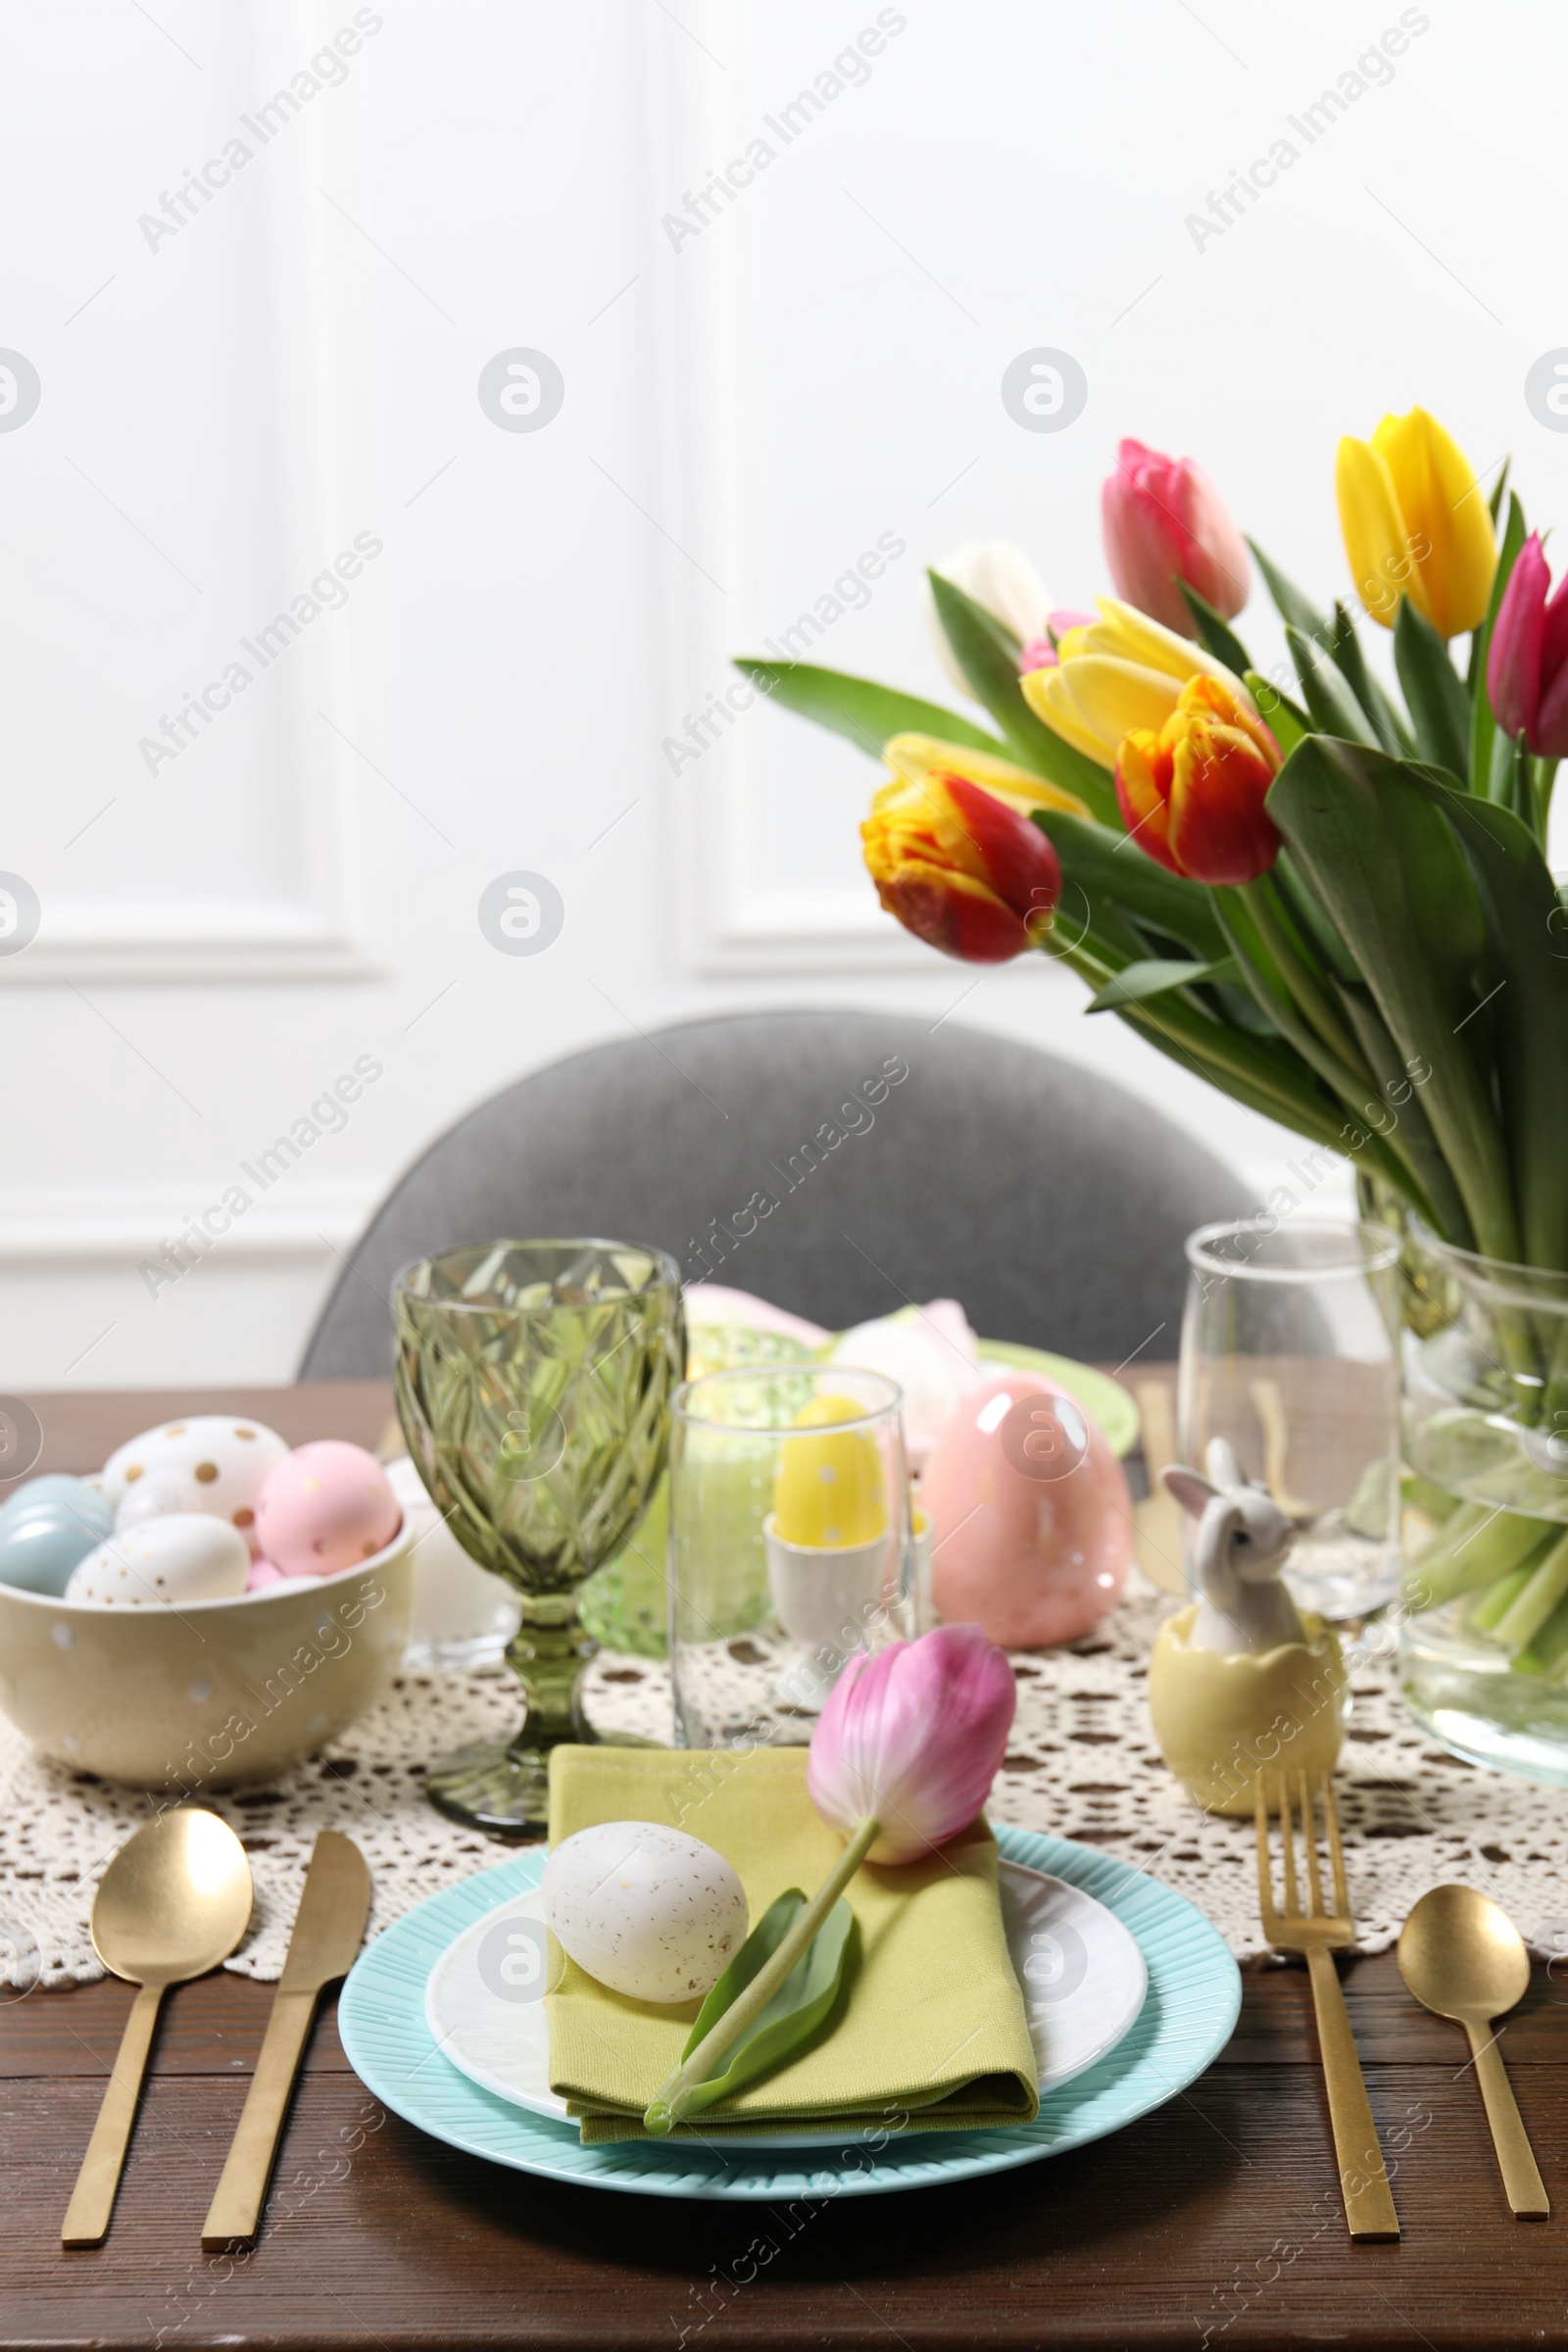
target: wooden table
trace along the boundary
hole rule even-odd
[[[0,2001],[0,2346],[258,2345],[328,2352],[344,2347],[557,2345],[602,2352],[730,2352],[730,2347],[1152,2346],[1328,2344],[1466,2347],[1568,2343],[1568,1971],[1539,1971],[1503,2046],[1558,2218],[1542,2227],[1516,2224],[1505,2211],[1462,2037],[1414,2006],[1387,1954],[1348,1969],[1347,1992],[1404,2230],[1399,2244],[1349,2246],[1343,2230],[1305,1974],[1294,1967],[1248,1975],[1239,2031],[1207,2076],[1137,2126],[1080,2152],[954,2189],[786,2207],[680,2203],[567,2187],[492,2168],[424,2137],[371,2100],[348,2069],[325,2009],[287,2128],[263,2237],[248,2258],[203,2257],[198,2234],[261,2037],[272,1988],[220,1974],[170,1995],[111,2237],[100,2250],[62,2254],[58,2229],[131,1995],[118,1983]],[[50,1467],[90,1467],[123,1437],[167,1414],[232,1407],[294,1436],[337,1434],[375,1444],[387,1409],[379,1383],[306,1390],[36,1399]]]

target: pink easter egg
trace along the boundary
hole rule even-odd
[[[1069,1641],[1094,1627],[1116,1602],[1132,1560],[1133,1504],[1122,1467],[1099,1427],[1064,1390],[1033,1372],[999,1372],[967,1395],[939,1439],[921,1476],[919,1497],[933,1525],[933,1599],[947,1622],[977,1622],[992,1641],[1005,1647],[1042,1647]]]
[[[379,1462],[365,1449],[343,1441],[321,1440],[300,1446],[270,1472],[259,1493],[256,1505],[256,1530],[263,1553],[286,1577],[333,1574],[360,1563],[386,1546],[401,1525],[401,1510]]]
[[[252,1560],[245,1589],[248,1592],[274,1586],[284,1581],[281,1570],[270,1560],[258,1554]]]

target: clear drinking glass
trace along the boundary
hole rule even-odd
[[[1264,1217],[1201,1227],[1185,1244],[1190,1272],[1182,1335],[1178,1388],[1178,1445],[1182,1461],[1202,1470],[1209,1442],[1228,1440],[1249,1478],[1262,1483],[1298,1529],[1285,1578],[1299,1604],[1336,1623],[1365,1619],[1392,1600],[1398,1585],[1399,1467],[1399,1374],[1396,1280],[1399,1240],[1380,1224]],[[1183,1520],[1191,1580],[1193,1521]]]
[[[412,1461],[454,1536],[480,1565],[505,1578],[519,1594],[520,1624],[506,1653],[523,1688],[525,1719],[513,1740],[476,1743],[430,1765],[425,1787],[440,1810],[491,1834],[523,1834],[546,1823],[548,1750],[562,1741],[592,1740],[577,1697],[581,1675],[595,1645],[579,1624],[578,1588],[638,1524],[666,1461],[669,1398],[685,1368],[680,1271],[662,1252],[608,1240],[484,1243],[419,1261],[399,1277],[394,1299],[396,1401]]]
[[[898,1386],[877,1373],[804,1363],[717,1371],[683,1386],[673,1399],[670,1460],[669,1634],[677,1737],[684,1747],[804,1744],[849,1656],[908,1636],[912,1629],[908,1482]]]

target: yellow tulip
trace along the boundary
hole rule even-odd
[[[1385,416],[1368,443],[1346,437],[1340,442],[1336,466],[1336,489],[1343,538],[1356,591],[1372,618],[1392,629],[1401,596],[1406,596],[1445,640],[1478,627],[1485,618],[1497,559],[1489,507],[1469,463],[1444,428],[1418,406],[1403,416]]]
[[[1114,769],[1119,746],[1129,732],[1144,729],[1156,735],[1175,710],[1182,687],[1196,675],[1213,676],[1246,700],[1246,690],[1225,665],[1197,645],[1117,599],[1097,599],[1100,621],[1065,631],[1058,642],[1056,663],[1027,672],[1019,681],[1026,700],[1038,716],[1072,746],[1106,769]]]

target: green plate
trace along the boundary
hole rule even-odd
[[[1141,1425],[1138,1407],[1131,1394],[1112,1378],[1073,1359],[1013,1344],[980,1339],[977,1346],[981,1361],[1030,1370],[1054,1381],[1070,1394],[1095,1420],[1118,1456],[1125,1456],[1137,1442]]]
[[[1121,1920],[1142,1949],[1148,1970],[1148,1995],[1136,2023],[1107,2055],[1044,2097],[1035,2122],[1001,2130],[848,2136],[842,2144],[799,2152],[643,2140],[582,2147],[575,2126],[534,2115],[477,2085],[442,2056],[425,2017],[424,1986],[439,1955],[474,1921],[538,1880],[544,1857],[537,1847],[447,1888],[394,1922],[358,1959],[339,1999],[338,2030],[350,2063],[373,2095],[409,2122],[445,2143],[503,2166],[588,2187],[685,2198],[779,2201],[871,2194],[964,2180],[1055,2156],[1115,2132],[1177,2095],[1211,2063],[1232,2034],[1242,1998],[1238,1967],[1216,1930],[1185,1897],[1115,1857],[1053,1837],[1001,1826],[996,1834],[1004,1855],[1083,1888]],[[1170,2127],[1191,2132],[1200,2128],[1189,2118]]]

